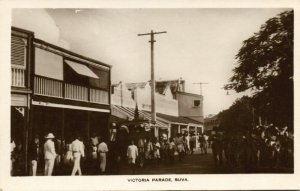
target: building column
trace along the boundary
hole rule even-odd
[[[159,127],[155,126],[154,131],[155,137],[158,137],[158,128]]]
[[[198,135],[197,137],[198,132],[198,128],[199,127],[195,126],[195,130],[196,142],[195,148],[197,149],[198,143]]]
[[[65,135],[65,108],[62,108],[61,119],[62,119],[61,123],[62,121],[61,126],[62,124],[61,129],[61,142],[62,140],[61,144],[62,142],[61,147],[62,152],[64,148],[63,148],[66,144]],[[63,140],[64,142],[65,144],[63,144]]]
[[[168,140],[171,136],[171,124],[168,124]]]
[[[87,111],[87,140],[91,139],[90,138],[90,111]]]
[[[31,129],[29,125],[29,114],[27,110],[25,109],[27,108],[23,108],[24,110],[24,136],[25,140],[24,138],[25,144],[25,173],[28,174],[29,174],[29,171],[30,165],[27,164],[31,164],[29,162],[29,158],[28,154],[29,146],[31,140],[29,140],[29,136],[31,133]]]
[[[190,138],[187,140],[191,140],[189,139],[191,138],[189,129],[190,127],[188,123],[187,128],[187,134],[189,135],[186,135]],[[187,141],[188,148],[190,149],[190,141]]]
[[[180,125],[178,123],[178,133],[181,133],[180,129]]]

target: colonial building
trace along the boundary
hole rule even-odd
[[[11,136],[13,140],[17,145],[16,149],[20,149],[21,156],[24,160],[20,167],[20,171],[27,172],[28,156],[28,145],[33,136],[39,136],[41,140],[49,132],[54,133],[62,148],[63,144],[71,141],[75,133],[79,133],[83,140],[88,140],[92,132],[94,132],[103,137],[108,138],[109,133],[108,128],[108,124],[111,111],[110,102],[110,81],[111,66],[103,63],[83,56],[34,37],[34,33],[29,31],[13,27],[12,29],[11,52],[11,73],[12,77],[11,86],[11,95],[12,99],[11,106]]]
[[[197,116],[196,112],[191,111],[196,109],[193,106],[189,107],[190,102],[194,102],[194,97],[191,97],[191,95],[197,96],[196,95],[183,92],[184,90],[184,80],[175,80],[171,81],[157,81],[155,97],[157,122],[152,127],[153,135],[158,136],[165,132],[170,137],[175,137],[177,133],[190,132],[200,133],[203,132],[203,122],[188,117],[191,112],[194,117],[202,117],[202,113],[200,111]],[[128,119],[134,119],[134,111],[138,108],[140,114],[139,116],[150,121],[151,121],[151,88],[149,82],[135,83],[127,83],[125,84],[121,83],[113,85],[112,102],[112,116],[117,116],[122,118],[121,113]]]
[[[33,48],[33,40],[34,36],[33,32],[28,31],[14,28],[12,31],[11,40],[11,141],[16,145],[15,149],[19,157],[18,164],[18,171],[24,173],[27,169],[27,155],[29,134],[30,124],[30,112],[32,96],[32,89],[33,85],[30,76],[32,72],[33,68],[31,63],[33,62],[33,52],[31,51]]]

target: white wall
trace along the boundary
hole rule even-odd
[[[196,94],[186,93],[182,92],[178,92],[177,94],[178,104],[179,102],[178,107],[179,115],[181,116],[188,117],[197,121],[202,122],[203,122],[203,96]],[[200,105],[199,107],[195,107],[194,104],[194,100],[200,100]]]
[[[121,87],[121,84],[114,88],[114,94],[111,95],[111,102],[113,105],[117,105],[131,108],[135,108],[135,102],[132,98],[131,95],[131,91],[127,90],[126,86],[124,83]],[[122,97],[121,94],[121,90],[122,92]],[[122,87],[122,91],[121,89]]]
[[[178,101],[172,98],[171,90],[167,90],[166,95],[162,95],[158,93],[155,93],[155,98],[156,112],[174,116],[178,116]],[[135,98],[138,104],[138,108],[143,110],[150,111],[151,111],[151,88],[148,82],[145,88],[139,88],[135,90]]]

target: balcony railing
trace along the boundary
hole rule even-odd
[[[35,77],[34,82],[34,93],[38,95],[41,95],[53,97],[57,97],[61,98],[63,97],[62,82],[58,80],[51,79],[39,77]]]
[[[25,87],[25,72],[26,70],[22,68],[18,68],[12,67],[11,74],[12,79],[11,80],[11,86],[18,87]]]
[[[88,88],[81,86],[69,84],[66,83],[65,86],[65,98],[67,99],[83,101],[88,101]]]
[[[109,99],[108,95],[109,96],[107,91],[105,91],[97,89],[90,88],[90,102],[103,104],[107,104],[109,103]]]
[[[62,81],[44,77],[39,76],[35,76],[34,81],[34,93],[37,95],[47,96],[50,97],[63,98],[71,100],[81,101],[102,104],[109,104],[109,92],[103,90],[92,88],[66,83]],[[63,89],[64,86],[64,91]]]

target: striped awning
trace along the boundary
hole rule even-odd
[[[99,77],[90,69],[86,66],[82,64],[77,63],[69,60],[65,60],[66,64],[68,64],[77,74],[82,75],[93,78],[99,79]]]
[[[113,107],[129,116],[129,117],[133,119],[135,114],[135,109],[133,108],[125,107],[116,105],[112,105],[112,107]],[[148,113],[144,111],[140,110],[139,111],[139,117],[143,119],[151,121],[151,113]],[[168,125],[162,121],[161,122],[158,118],[156,121],[155,127],[156,126],[162,129],[167,129],[168,127]]]

